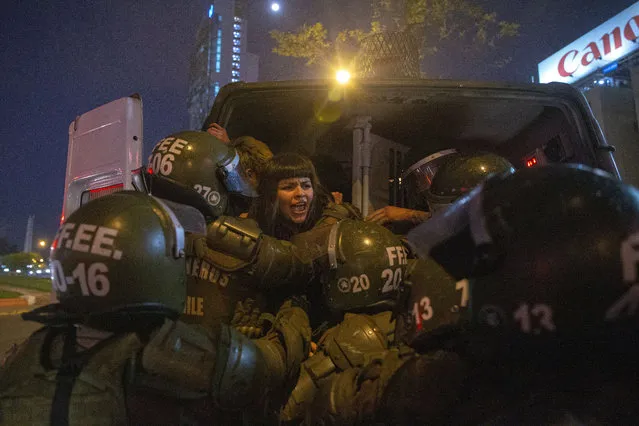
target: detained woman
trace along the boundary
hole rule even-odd
[[[322,186],[319,180],[313,164],[307,157],[294,153],[283,153],[275,156],[270,160],[259,182],[258,196],[252,204],[249,216],[256,220],[264,233],[280,240],[289,240],[304,253],[305,258],[313,259],[316,278],[307,283],[302,283],[293,289],[289,289],[290,293],[302,295],[310,301],[310,310],[311,324],[316,327],[328,320],[326,312],[322,307],[321,284],[318,282],[322,272],[328,267],[327,246],[328,236],[333,225],[341,219],[362,219],[360,212],[348,203],[337,204]]]
[[[309,230],[320,225],[331,224],[342,218],[361,218],[360,213],[348,203],[336,204],[331,196],[321,185],[313,164],[307,157],[294,153],[283,153],[275,156],[269,161],[259,181],[258,196],[253,202],[249,216],[256,220],[263,232],[279,239],[289,240],[298,234]]]

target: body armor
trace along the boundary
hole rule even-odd
[[[273,312],[290,294],[303,294],[313,272],[313,263],[304,253],[291,243],[263,235],[253,220],[222,216],[207,226],[206,235],[187,234],[187,254],[186,261],[187,283],[187,301],[183,317],[184,321],[203,325],[210,328],[222,323],[242,326],[250,337],[260,337],[258,330],[266,331],[271,317],[266,313]]]

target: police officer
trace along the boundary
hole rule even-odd
[[[639,293],[637,289],[637,244],[639,240],[639,192],[603,172],[580,166],[551,165],[490,178],[449,209],[446,215],[437,216],[410,232],[408,239],[422,255],[429,255],[437,261],[456,279],[469,278],[469,324],[463,351],[476,366],[464,398],[470,402],[455,411],[459,423],[538,424],[542,422],[601,423],[625,424],[634,422],[639,410],[634,402],[637,396],[636,366]],[[433,306],[434,311],[448,308],[443,306]]]
[[[515,170],[512,164],[505,158],[492,153],[481,152],[469,155],[456,154],[448,156],[444,162],[439,166],[434,175],[431,183],[425,191],[425,197],[431,214],[435,214],[440,210],[448,206],[492,175],[513,173]]]
[[[264,399],[286,387],[286,383],[296,376],[299,364],[307,353],[310,333],[306,313],[289,302],[284,304],[276,316],[272,327],[263,339],[252,341],[224,324],[211,331],[177,321],[185,302],[185,222],[190,228],[197,211],[137,192],[123,191],[91,201],[73,213],[61,227],[54,241],[51,258],[52,282],[60,302],[23,315],[25,319],[42,322],[46,326],[29,337],[0,370],[0,424],[177,424],[189,418],[196,424],[187,402],[209,401],[213,406],[227,410],[262,406]],[[156,397],[153,410],[144,411],[145,404],[152,395]],[[221,416],[206,411],[204,417],[220,423]],[[145,417],[140,413],[157,414],[156,418]]]
[[[147,186],[154,193],[193,205],[197,205],[207,218],[208,227],[205,231],[187,234],[186,248],[187,300],[183,317],[184,322],[201,324],[212,327],[220,323],[231,323],[251,337],[262,336],[272,321],[272,313],[294,291],[300,294],[314,272],[312,263],[292,244],[264,235],[253,220],[228,217],[236,210],[230,202],[229,194],[254,195],[254,190],[235,148],[205,132],[183,131],[169,136],[158,143],[151,153],[149,165],[154,175]],[[156,188],[166,188],[159,193]],[[193,199],[195,191],[200,195]],[[176,187],[185,188],[181,192]],[[175,185],[169,187],[167,182]]]
[[[397,331],[405,341],[417,349],[435,328],[440,334],[450,327],[454,327],[464,320],[468,301],[469,284],[465,277],[456,280],[426,254],[409,260],[405,292],[406,310],[400,312]],[[453,150],[449,150],[428,157],[430,161],[417,162],[416,166],[408,169],[413,178],[409,182],[412,187],[420,187],[423,191],[416,197],[427,204],[430,212],[434,215],[446,208],[491,176],[514,173],[514,168],[510,162],[503,157],[490,153],[478,153],[471,155],[463,155]],[[415,183],[420,175],[425,181],[420,186]],[[433,311],[433,304],[440,308]],[[446,309],[441,309],[444,304]]]
[[[399,180],[404,202],[404,207],[394,206],[386,206],[376,210],[367,216],[366,220],[382,225],[389,225],[395,233],[404,234],[412,227],[427,220],[431,215],[425,195],[432,182],[434,176],[441,164],[461,154],[455,149],[449,149],[438,151],[424,157],[416,155],[416,150],[412,149],[406,157],[407,166]]]
[[[353,219],[334,220],[330,225],[296,235],[292,241],[305,251],[314,253],[314,258],[323,268],[319,280],[320,291],[311,298],[312,306],[321,306],[324,318],[330,328],[321,334],[318,344],[318,350],[303,365],[298,382],[281,414],[282,420],[291,423],[303,421],[319,392],[326,394],[321,400],[331,401],[339,396],[340,387],[336,388],[334,379],[338,373],[356,367],[361,367],[385,354],[393,342],[394,323],[392,316],[400,287],[406,270],[408,252],[398,237],[385,228],[375,224]],[[330,407],[323,407],[325,413],[329,413]]]
[[[462,154],[454,149],[447,149],[430,155],[414,163],[403,173],[402,183],[405,189],[407,208],[392,206],[387,206],[370,214],[366,219],[383,225],[387,223],[394,224],[393,229],[400,233],[404,234],[411,228],[425,221],[442,208],[448,205],[493,174],[514,172],[514,168],[508,160],[492,153],[480,152],[472,154]]]
[[[308,423],[339,424],[581,424],[589,422],[620,424],[632,423],[639,412],[635,403],[638,394],[636,357],[639,353],[637,303],[639,223],[639,192],[600,172],[581,166],[551,166],[495,176],[457,202],[445,215],[439,215],[412,231],[407,237],[424,259],[429,255],[442,265],[437,282],[449,282],[449,287],[432,286],[426,303],[418,303],[414,321],[425,328],[420,338],[421,354],[402,361],[401,351],[390,350],[365,366],[337,372],[330,387],[323,386],[309,413]],[[464,322],[452,313],[466,310]],[[466,277],[465,286],[456,285]]]

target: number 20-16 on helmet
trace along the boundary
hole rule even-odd
[[[582,166],[553,165],[540,168],[521,170],[513,174],[491,178],[440,216],[436,216],[409,233],[408,239],[418,252],[432,257],[457,279],[470,278],[470,312],[473,323],[503,343],[520,348],[546,344],[558,350],[545,353],[565,353],[567,348],[596,344],[605,348],[614,336],[637,332],[639,323],[639,192],[604,173]],[[537,352],[524,349],[523,353],[532,354]]]
[[[62,308],[72,314],[115,318],[119,316],[177,316],[183,309],[185,298],[184,230],[172,210],[161,200],[145,194],[131,191],[123,191],[91,201],[71,214],[59,230],[52,246],[51,257],[52,284]],[[109,329],[109,324],[101,323],[97,327]]]

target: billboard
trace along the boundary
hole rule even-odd
[[[540,83],[556,82],[573,83],[600,69],[613,67],[616,61],[639,49],[639,1],[568,45],[538,64],[539,79]]]

